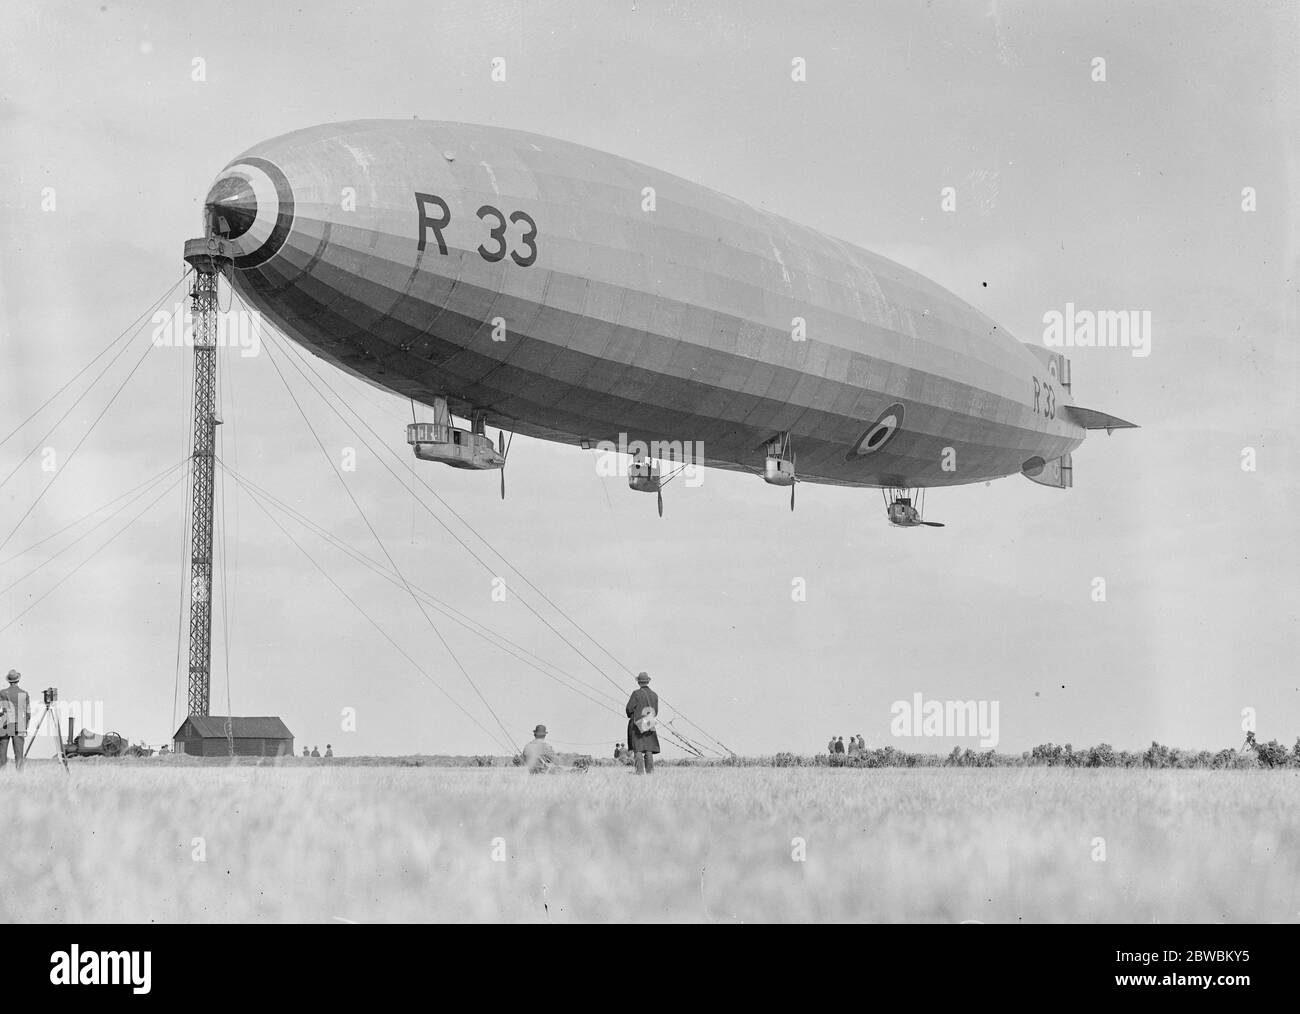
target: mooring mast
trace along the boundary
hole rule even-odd
[[[215,452],[215,430],[219,423],[216,398],[218,319],[217,283],[220,272],[231,263],[225,243],[214,237],[188,240],[184,247],[184,259],[195,271],[194,286],[190,293],[193,326],[194,370],[191,532],[190,542],[191,574],[189,641],[188,715],[194,716],[209,715],[211,666],[212,582]]]

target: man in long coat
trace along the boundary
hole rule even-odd
[[[636,722],[643,717],[647,708],[657,717],[659,704],[657,694],[649,689],[650,677],[646,672],[641,672],[637,678],[638,688],[630,697],[625,710],[629,719],[628,728],[628,748],[633,754],[636,774],[653,774],[653,755],[660,752],[660,746],[656,731],[641,732],[637,727]]]
[[[12,740],[16,765],[19,770],[23,768],[25,757],[24,745],[30,718],[30,699],[28,694],[18,686],[21,675],[15,670],[10,670],[7,676],[7,687],[0,692],[0,698],[4,699],[8,705],[5,709],[7,720],[0,730],[0,768],[6,764],[9,747]]]

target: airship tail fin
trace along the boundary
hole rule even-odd
[[[1073,405],[1065,405],[1061,408],[1068,419],[1088,430],[1106,429],[1108,433],[1115,429],[1139,428],[1137,425],[1106,413]]]
[[[1033,482],[1053,488],[1067,489],[1072,487],[1072,464],[1071,455],[1067,453],[1061,457],[1050,461],[1045,461],[1040,457],[1034,457],[1025,462],[1022,467],[1022,474]]]
[[[1058,411],[1067,419],[1088,430],[1106,429],[1108,433],[1116,429],[1138,428],[1137,425],[1103,412],[1079,407],[1071,403],[1072,389],[1070,360],[1060,353],[1036,344],[1027,342],[1022,343],[1046,369],[1048,382],[1059,386],[1064,395],[1058,402]]]

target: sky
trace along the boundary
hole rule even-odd
[[[222,457],[234,468],[368,556],[391,554],[405,578],[588,685],[621,700],[644,668],[682,731],[688,719],[740,754],[822,750],[833,733],[930,753],[980,745],[978,738],[906,737],[890,731],[899,700],[973,700],[998,705],[998,749],[1017,753],[1039,743],[1239,747],[1250,715],[1261,739],[1300,737],[1296,442],[1298,9],[1291,3],[664,3],[228,3],[213,9],[165,3],[13,3],[0,12],[0,561],[0,670],[18,667],[30,692],[57,685],[64,700],[99,704],[105,727],[156,745],[168,740],[186,706],[177,678],[187,506],[181,486],[157,491],[102,527],[65,527],[185,457],[191,352],[150,345],[151,319],[79,403],[76,398],[108,356],[20,430],[14,429],[181,278],[183,241],[201,232],[200,204],[214,175],[245,147],[304,126],[365,117],[445,119],[528,129],[640,160],[898,260],[958,294],[1023,341],[1041,340],[1044,314],[1065,307],[1150,310],[1152,350],[1071,349],[1075,401],[1141,424],[1141,430],[1092,434],[1074,456],[1074,489],[1044,489],[1019,477],[931,492],[926,508],[946,529],[890,529],[876,491],[800,485],[793,515],[784,493],[748,476],[710,471],[701,487],[668,486],[664,518],[619,478],[600,478],[590,452],[520,438],[512,448],[503,503],[495,476],[422,465],[420,474],[511,566],[491,554],[429,495],[423,499],[492,566],[474,560],[364,447],[342,479],[331,454],[357,441],[302,387],[305,424],[267,356],[222,352]],[[540,721],[564,750],[606,753],[625,730],[618,702],[610,713],[437,614],[431,625],[407,593],[281,519],[338,588],[230,481],[223,488],[226,576],[214,633],[212,713],[282,716],[301,744],[346,754],[501,753],[499,720],[515,745]],[[402,456],[409,404],[331,371],[330,380]],[[957,211],[940,210],[942,188],[956,188]],[[506,81],[491,80],[493,58],[506,59]]]

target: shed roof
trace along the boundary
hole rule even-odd
[[[279,717],[265,716],[261,717],[232,717],[233,737],[237,739],[251,738],[270,739],[292,739],[293,735]],[[225,739],[227,735],[226,726],[227,716],[189,716],[172,738],[177,739],[195,738],[206,739]]]

